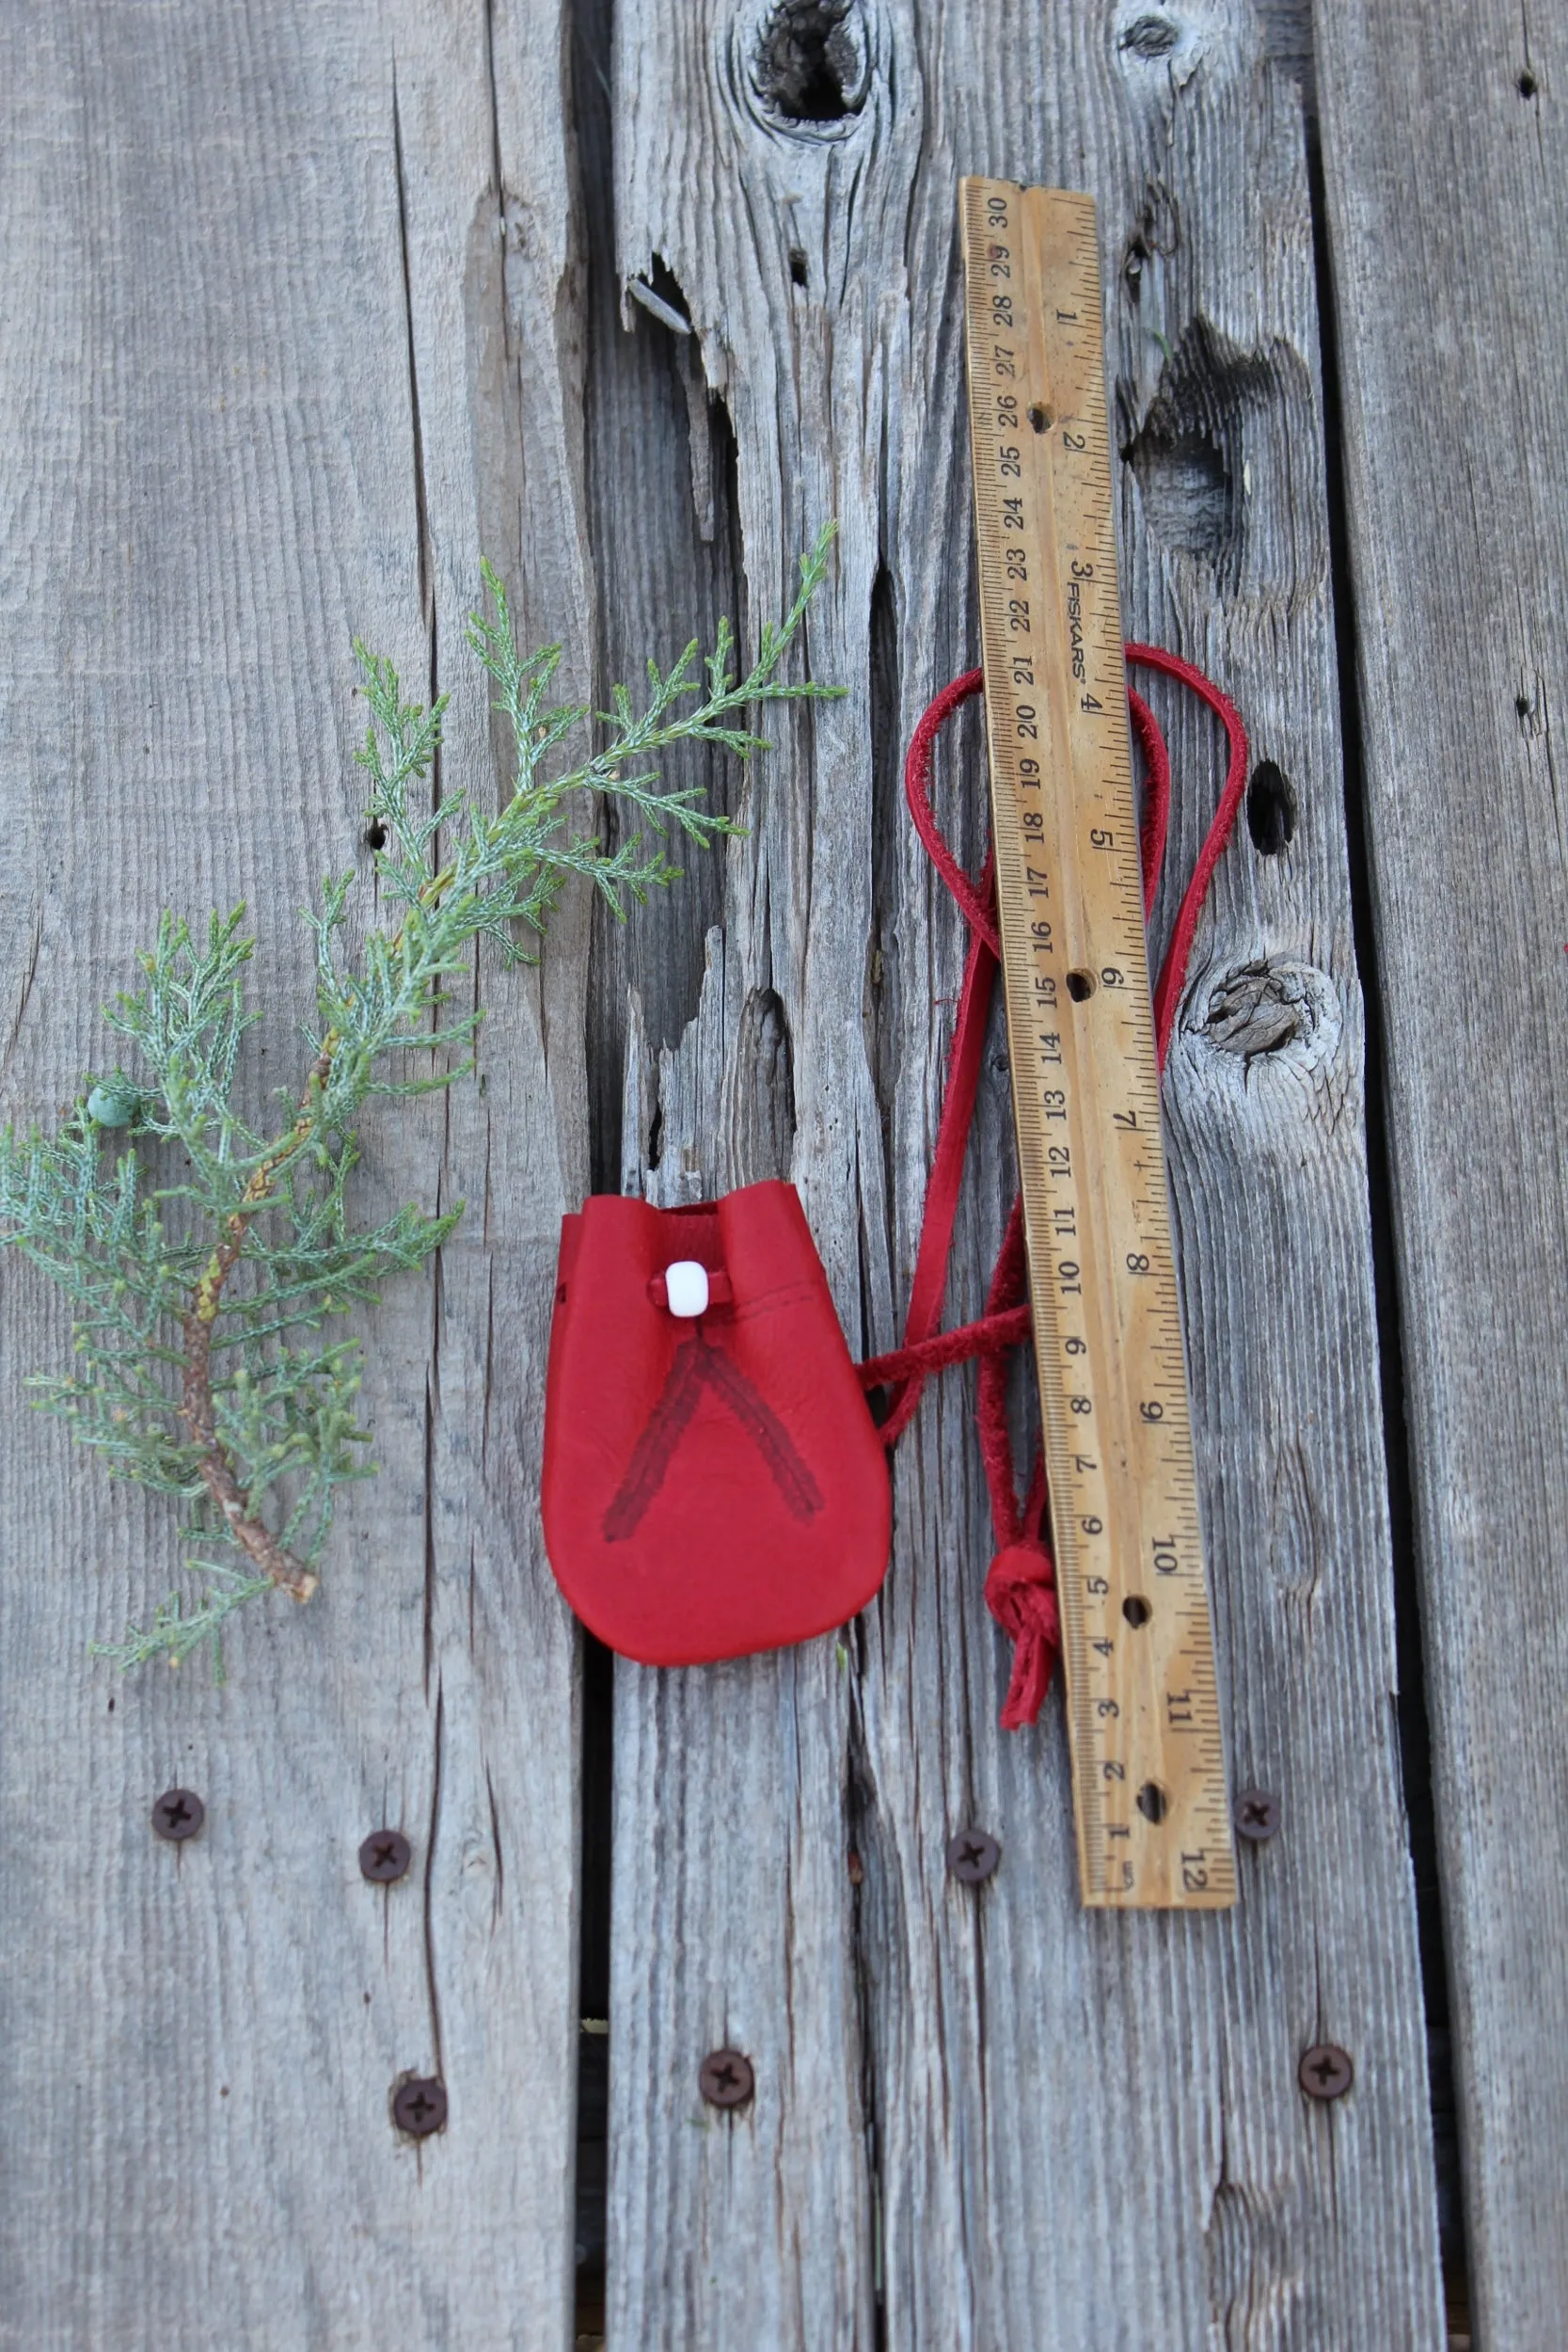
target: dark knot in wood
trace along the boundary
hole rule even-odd
[[[1118,47],[1145,59],[1154,59],[1167,56],[1177,46],[1181,27],[1167,17],[1146,12],[1137,17],[1119,36]]]
[[[1204,1022],[1205,1034],[1215,1047],[1251,1061],[1255,1057],[1278,1052],[1314,1025],[1315,1012],[1301,971],[1259,961],[1238,968],[1227,974],[1211,995]]]
[[[1256,585],[1271,575],[1281,585],[1319,574],[1326,561],[1326,539],[1318,532],[1316,546],[1296,543],[1276,529],[1275,504],[1289,485],[1289,451],[1295,447],[1303,418],[1313,414],[1311,380],[1299,351],[1277,338],[1251,350],[1237,343],[1202,313],[1191,319],[1166,352],[1152,402],[1144,406],[1141,390],[1126,378],[1117,387],[1121,455],[1137,478],[1145,520],[1159,545],[1200,560],[1229,588],[1240,587],[1244,562]]]

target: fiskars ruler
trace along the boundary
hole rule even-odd
[[[1082,1894],[1088,1906],[1217,1908],[1234,1900],[1234,1867],[1210,1612],[1205,1580],[1164,1151],[1126,701],[1094,204],[1085,196],[973,177],[961,183],[971,427],[996,868],[1017,1131],[1059,1599]]]

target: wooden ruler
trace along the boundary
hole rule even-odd
[[[1093,199],[971,177],[961,183],[971,423],[996,866],[1017,1129],[1059,1595],[1082,1896],[1092,1906],[1217,1908],[1234,1900],[1234,1862],[1196,1494],[1162,1129],[1126,699]]]

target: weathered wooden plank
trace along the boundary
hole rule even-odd
[[[1088,1919],[1077,1908],[1059,1718],[1013,1740],[995,1729],[1006,1659],[980,1602],[989,1533],[964,1391],[950,1382],[900,1451],[895,1562],[883,1598],[842,1642],[708,1674],[617,1673],[610,2307],[612,2345],[870,2344],[875,2322],[897,2344],[1433,2344],[1441,2334],[1418,1981],[1394,1742],[1391,1607],[1360,1108],[1361,1025],[1346,885],[1308,214],[1298,96],[1243,4],[1189,14],[1064,7],[1021,45],[1003,8],[926,13],[868,0],[839,11],[626,8],[616,48],[617,237],[623,278],[665,267],[735,428],[743,580],[753,612],[778,597],[794,548],[827,505],[841,518],[838,570],[812,632],[813,668],[851,690],[750,787],[696,1021],[676,1051],[663,1027],[632,1039],[622,1164],[667,1199],[787,1168],[801,1185],[853,1345],[890,1344],[915,1239],[960,942],[898,806],[898,750],[931,691],[974,658],[954,204],[960,169],[1087,185],[1101,199],[1110,354],[1127,448],[1121,526],[1129,623],[1219,672],[1288,782],[1295,837],[1276,857],[1238,843],[1202,934],[1166,1092],[1202,1473],[1236,1777],[1281,1791],[1287,1828],[1247,1865],[1243,1904],[1228,1920]],[[1000,1034],[977,1136],[951,1307],[974,1310],[1009,1184],[1006,1059]],[[1186,870],[1218,784],[1214,744],[1189,712],[1172,711],[1180,793],[1173,872]],[[695,2066],[722,2039],[756,2059],[756,2106],[733,2122],[703,2115]],[[978,1901],[943,1880],[946,1836],[976,1817],[1003,1838],[1003,1871]],[[1357,2088],[1334,2109],[1309,2108],[1294,2083],[1301,2049],[1327,2038],[1354,2051]],[[959,849],[977,864],[985,818],[974,733],[943,781]],[[776,1074],[759,1082],[756,1009],[766,1003]]]
[[[1210,1929],[1152,1919],[1106,1937],[1062,1904],[1066,1815],[1040,1802],[1038,1751],[990,1738],[999,1665],[982,1644],[935,1689],[936,1641],[915,1614],[884,1682],[896,1694],[926,1668],[920,1707],[890,1703],[879,1786],[908,1787],[922,1718],[943,1707],[955,1807],[966,1797],[1006,1843],[1008,1879],[974,1944],[958,1941],[928,1865],[942,1830],[933,1804],[922,1821],[927,1895],[911,1960],[888,1966],[889,1985],[916,1988],[904,2044],[932,2044],[942,2017],[965,2016],[943,2071],[967,2084],[978,2144],[967,2166],[960,2129],[917,2170],[913,2136],[886,2148],[890,2292],[901,2267],[911,2314],[997,2341],[1048,2291],[1059,2341],[1431,2344],[1439,2330],[1418,1984],[1394,1750],[1392,1641],[1358,1096],[1360,1033],[1341,831],[1308,211],[1294,94],[1260,60],[1248,11],[1164,24],[1144,18],[1085,27],[1058,64],[1059,127],[997,124],[985,168],[1018,171],[1021,151],[1100,195],[1110,361],[1124,445],[1122,545],[1129,632],[1180,648],[1225,680],[1295,792],[1297,836],[1282,857],[1262,859],[1244,835],[1225,865],[1173,1052],[1166,1103],[1209,1540],[1237,1780],[1279,1789],[1289,1820],[1275,1847],[1248,1855],[1237,1915]],[[1208,731],[1174,710],[1180,816],[1156,931],[1162,935],[1218,784]],[[1348,2045],[1360,2068],[1354,2099],[1327,2117],[1307,2107],[1293,2079],[1296,2055],[1319,2038]],[[970,2274],[956,2285],[920,2254],[941,2200]],[[1037,2036],[1050,2048],[1049,2090],[1005,2060]],[[1063,2208],[1081,2217],[1083,2249],[1039,2256]],[[889,2081],[884,2129],[909,2131],[909,2074]],[[1002,42],[979,62],[983,85],[1006,83]],[[909,1470],[931,1528],[931,1470]],[[1076,2120],[1076,2157],[1065,2181],[1061,2148]],[[1053,1728],[1044,1759],[1060,1786]]]
[[[1568,327],[1560,284],[1560,224],[1568,205],[1568,26],[1560,11],[1485,3],[1421,14],[1357,5],[1318,11],[1324,167],[1340,348],[1365,802],[1382,1008],[1402,1338],[1476,2343],[1520,2352],[1560,2344],[1568,2295],[1568,1845],[1560,1716],[1568,1666],[1561,1534],[1568,1473],[1568,1364],[1563,1346],[1568,1084],[1565,839],[1555,763],[1568,685],[1561,620],[1568,582]]]
[[[543,976],[485,974],[484,1086],[369,1121],[366,1194],[471,1202],[433,1283],[403,1282],[375,1317],[365,1400],[384,1473],[349,1503],[319,1599],[241,1622],[221,1689],[198,1667],[120,1684],[84,1654],[173,1581],[171,1524],[21,1411],[20,1374],[61,1359],[62,1319],[24,1267],[6,1265],[4,1905],[9,1994],[3,2067],[10,2151],[0,2341],[18,2346],[563,2345],[569,2336],[576,2040],[574,1636],[537,1543],[537,1401],[558,1216],[588,1175],[581,1041],[587,933],[580,911],[557,932]],[[584,678],[593,621],[583,539],[580,323],[559,10],[546,0],[514,7],[124,10],[80,1],[4,33],[6,109],[4,646],[8,1111],[51,1110],[103,1046],[94,1010],[128,976],[159,910],[250,900],[268,1070],[288,1083],[311,991],[295,909],[358,853],[362,802],[347,645],[355,629],[397,657],[411,688],[452,687],[446,774],[499,790],[485,694],[459,641],[483,548],[519,583],[526,624],[567,639]],[[404,2070],[445,2077],[451,2125],[419,2147],[393,2132],[388,2096]],[[149,1836],[151,1800],[176,1779],[205,1796],[206,1832],[179,1852]],[[409,1832],[414,1869],[385,1893],[361,1882],[355,1850],[383,1821]]]
[[[800,1185],[847,1328],[859,1332],[863,1202],[879,1191],[882,1142],[861,1010],[870,957],[871,798],[823,782],[863,774],[881,396],[862,310],[895,261],[897,193],[918,147],[918,120],[879,104],[881,132],[901,153],[899,169],[877,177],[847,252],[835,152],[814,135],[776,141],[749,86],[758,18],[704,9],[619,12],[615,26],[616,236],[623,277],[652,277],[658,256],[689,310],[706,384],[724,401],[739,452],[735,504],[746,605],[753,621],[786,595],[797,554],[830,513],[841,527],[834,578],[811,619],[811,661],[817,675],[855,682],[851,700],[768,728],[778,746],[740,790],[737,813],[749,830],[726,859],[723,931],[710,934],[700,1008],[689,1041],[659,1089],[662,1134],[653,1196],[673,1201],[787,1170]],[[616,1669],[608,2342],[627,2346],[863,2344],[873,2340],[873,2246],[845,1809],[852,1690],[847,1651],[830,1642],[692,1677]],[[730,2042],[752,2057],[758,2094],[738,2126],[702,2108],[695,2075],[705,2051]],[[637,1172],[637,1120],[622,1135],[622,1162]],[[835,272],[850,277],[847,302],[822,295]],[[761,278],[752,238],[759,225],[768,251]]]

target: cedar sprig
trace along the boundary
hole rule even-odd
[[[192,1592],[175,1592],[103,1654],[127,1668],[161,1657],[177,1666],[246,1602],[276,1589],[305,1600],[315,1589],[340,1486],[373,1473],[358,1415],[360,1345],[323,1328],[431,1257],[457,1225],[463,1204],[436,1216],[409,1206],[372,1229],[354,1225],[348,1190],[361,1150],[357,1120],[371,1098],[440,1089],[468,1069],[480,1010],[453,1010],[448,988],[485,938],[507,965],[528,958],[570,875],[591,881],[615,914],[680,877],[667,847],[673,830],[702,846],[735,829],[702,804],[699,787],[664,785],[657,758],[679,742],[716,743],[743,759],[767,745],[749,722],[753,705],[840,691],[778,675],[829,562],[831,525],[801,562],[799,594],[740,676],[727,623],[702,666],[695,640],[668,672],[650,661],[643,707],[617,686],[610,711],[548,702],[562,648],[519,653],[504,588],[486,564],[489,612],[469,616],[467,640],[490,677],[516,755],[511,788],[499,814],[430,783],[447,702],[407,703],[391,662],[355,644],[370,724],[357,760],[371,778],[367,818],[385,920],[351,948],[348,920],[356,876],[328,877],[307,921],[313,936],[316,1009],[306,1081],[271,1135],[248,1123],[233,1102],[246,1036],[261,1015],[246,1003],[244,909],[210,918],[204,935],[166,912],[142,964],[143,985],[104,1010],[129,1065],[91,1077],[55,1136],[0,1136],[0,1243],[10,1242],[58,1283],[71,1304],[75,1361],[71,1375],[36,1379],[37,1399],[103,1456],[110,1471],[182,1500]],[[642,825],[608,849],[590,825],[601,799],[626,803]],[[600,746],[573,762],[562,748],[596,720]]]

